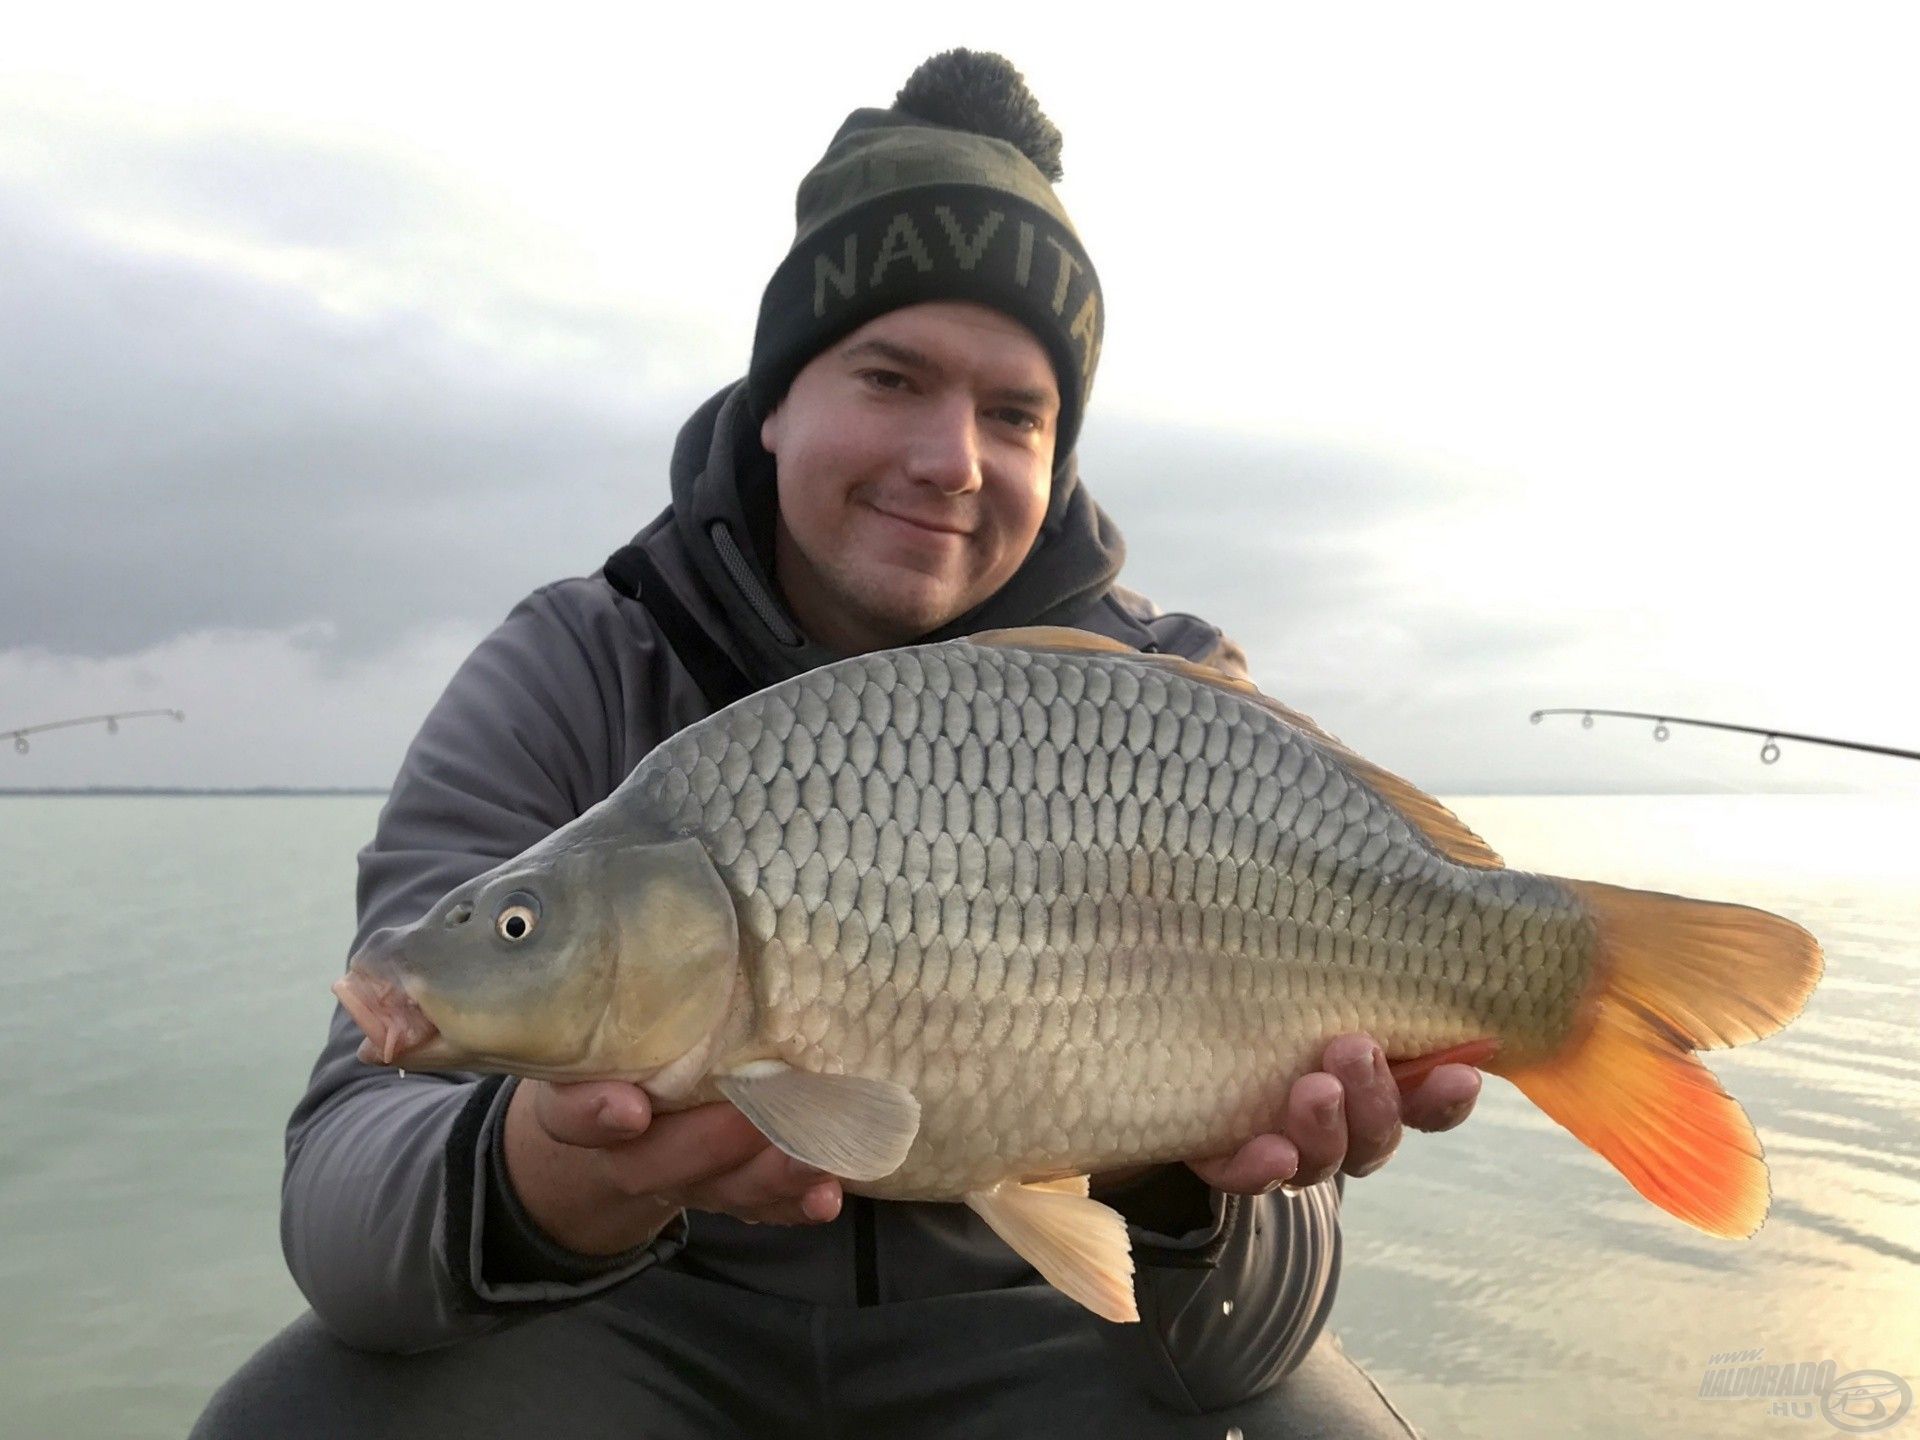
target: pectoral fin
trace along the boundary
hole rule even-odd
[[[1009,1180],[991,1190],[969,1192],[964,1199],[1008,1245],[1060,1291],[1103,1318],[1124,1324],[1139,1319],[1132,1286],[1133,1265],[1125,1221],[1116,1211],[1088,1197],[1086,1176],[1024,1185]]]
[[[804,1072],[776,1061],[760,1061],[714,1078],[718,1089],[782,1151],[831,1175],[854,1181],[873,1181],[892,1173],[904,1160],[919,1128],[920,1106],[910,1091],[892,1081]]]

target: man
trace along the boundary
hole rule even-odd
[[[1323,1332],[1339,1263],[1338,1176],[1377,1169],[1399,1140],[1402,1105],[1370,1038],[1344,1035],[1293,1089],[1283,1129],[1228,1155],[1096,1178],[1097,1192],[1131,1222],[1142,1322],[1099,1322],[1041,1281],[964,1207],[873,1203],[792,1162],[725,1104],[655,1117],[637,1086],[397,1073],[358,1062],[354,1025],[341,1013],[289,1131],[282,1237],[292,1271],[314,1307],[216,1396],[198,1433],[647,1435],[1037,1434],[1109,1424],[1130,1435],[1253,1433],[1405,1434],[1405,1426]],[[524,601],[464,665],[420,731],[361,863],[360,935],[414,920],[451,887],[518,853],[606,796],[656,743],[731,699],[846,654],[1009,625],[1064,624],[1234,668],[1239,654],[1211,625],[1158,611],[1118,585],[1120,538],[1078,483],[1072,454],[1099,353],[1102,307],[1096,274],[1055,195],[1060,139],[1004,59],[955,51],[922,65],[889,110],[855,110],[799,190],[797,241],[766,289],[748,378],[710,399],[683,429],[673,460],[671,507],[595,577],[548,585]],[[1471,1108],[1477,1076],[1441,1066],[1406,1104],[1409,1123],[1446,1129]]]

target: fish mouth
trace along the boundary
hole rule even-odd
[[[446,1046],[433,1044],[439,1037],[439,1029],[398,982],[371,973],[356,962],[331,989],[365,1035],[357,1054],[362,1063],[404,1066],[409,1060],[417,1065],[437,1059]]]

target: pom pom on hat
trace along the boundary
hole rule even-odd
[[[897,94],[895,108],[939,125],[998,138],[1016,146],[1052,184],[1062,180],[1062,134],[1041,109],[1020,72],[1002,55],[957,48],[924,60]]]

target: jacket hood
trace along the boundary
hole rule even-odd
[[[653,549],[671,537],[699,592],[684,597],[697,621],[742,664],[749,677],[764,686],[845,657],[803,636],[773,578],[773,539],[776,504],[775,460],[760,444],[757,424],[752,419],[744,379],[722,389],[700,406],[679,432],[671,464],[671,509],[638,537]],[[1118,529],[1078,483],[1076,457],[1071,451],[1055,465],[1048,511],[1032,550],[1012,577],[979,607],[921,638],[931,642],[986,629],[1041,624],[1070,624],[1108,593],[1121,569],[1126,549]]]

